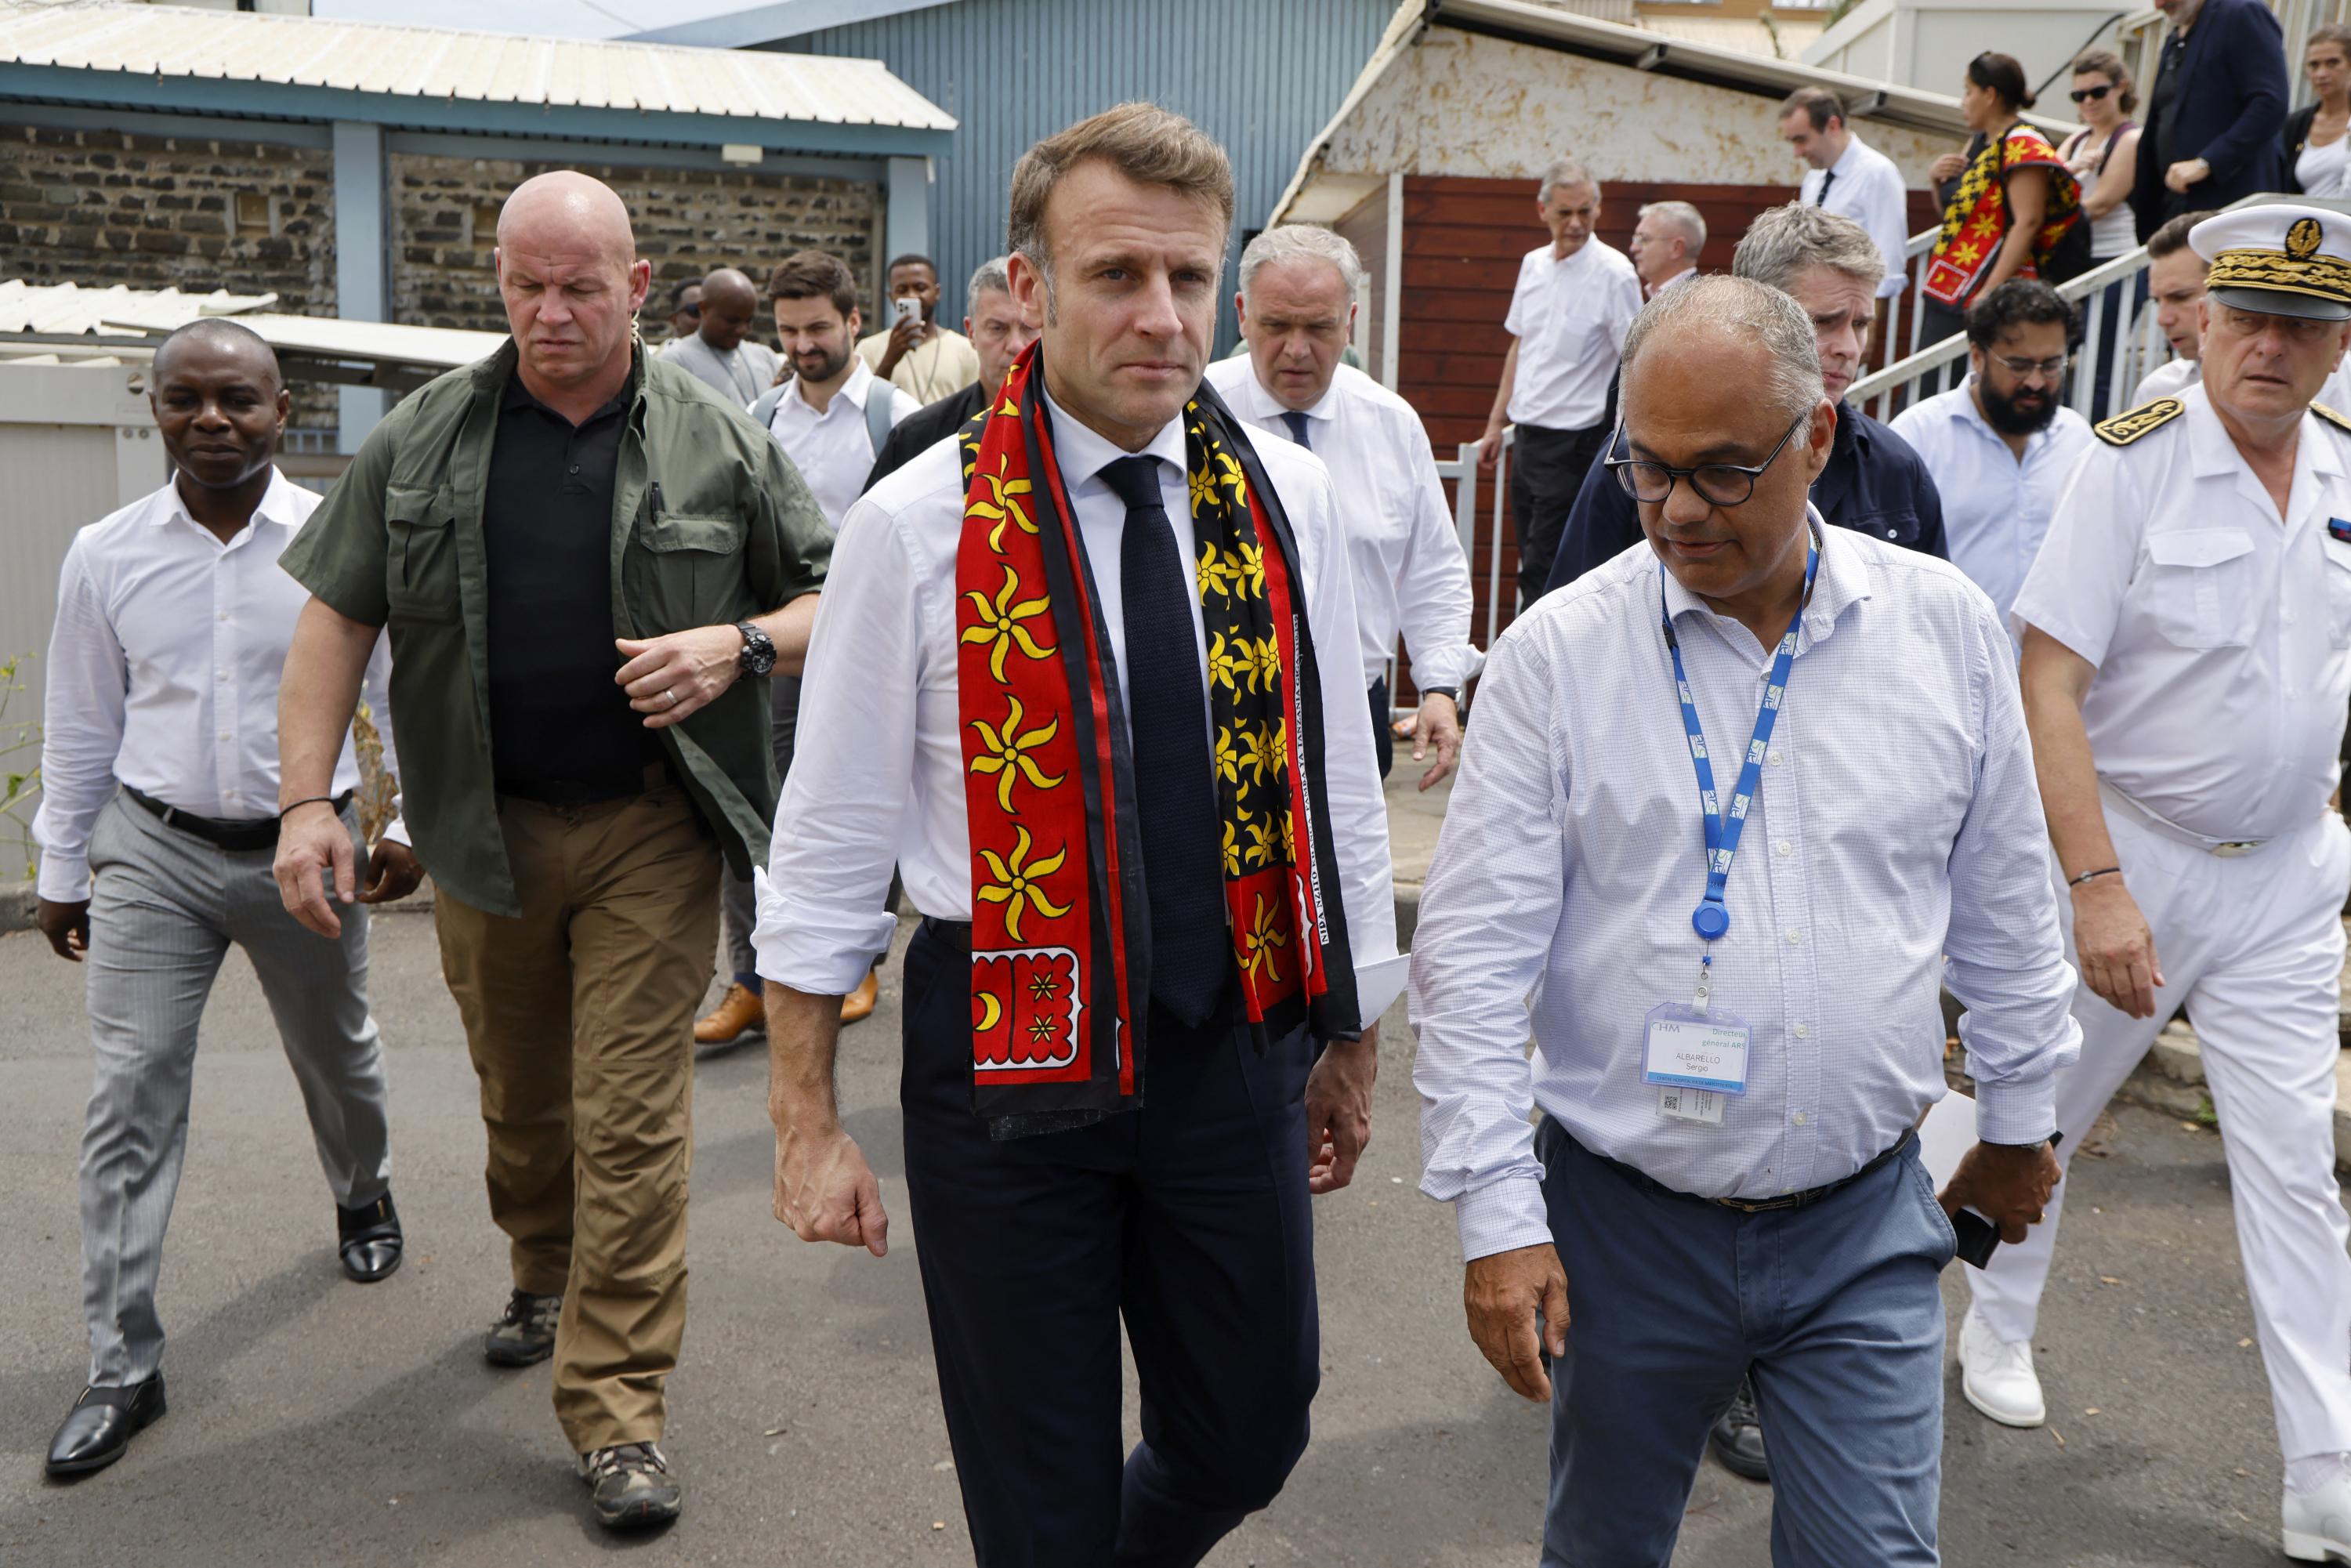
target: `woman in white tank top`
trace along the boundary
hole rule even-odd
[[[2139,126],[2127,117],[2137,102],[2134,83],[2122,59],[2108,50],[2092,50],[2076,58],[2071,97],[2085,127],[2059,150],[2080,183],[2084,217],[2090,223],[2092,258],[2102,261],[2126,255],[2138,245],[2129,199],[2135,178]]]
[[[2335,24],[2314,29],[2305,47],[2304,68],[2316,101],[2289,117],[2285,126],[2288,162],[2294,188],[2307,196],[2339,199],[2351,195],[2351,29]]]

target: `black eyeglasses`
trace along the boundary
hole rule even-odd
[[[1740,506],[1750,498],[1757,480],[1776,460],[1798,429],[1807,423],[1813,413],[1809,409],[1792,423],[1771,453],[1761,464],[1749,466],[1716,462],[1682,469],[1649,460],[1607,457],[1603,464],[1613,472],[1625,491],[1639,503],[1662,504],[1670,498],[1676,479],[1687,479],[1698,497],[1713,506],[1726,507]],[[1621,421],[1608,448],[1613,452],[1625,429]]]
[[[2069,94],[2071,100],[2077,104],[2095,99],[2105,99],[2113,90],[2112,84],[2101,84],[2091,88],[2073,89]]]

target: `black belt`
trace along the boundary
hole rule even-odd
[[[278,841],[278,819],[222,820],[204,817],[173,807],[126,784],[121,786],[123,794],[167,825],[227,852],[242,852],[275,848]],[[349,789],[334,799],[332,805],[339,815],[354,797]]]
[[[587,781],[553,779],[533,780],[497,779],[495,788],[497,794],[559,809],[575,809],[632,798],[659,789],[671,782],[671,776],[665,760],[647,764],[635,779]]]
[[[970,922],[958,922],[943,920],[936,917],[924,916],[920,926],[924,933],[958,951],[968,953],[971,947],[972,925]]]
[[[1821,1186],[1761,1199],[1722,1197],[1706,1198],[1668,1187],[1634,1167],[1586,1150],[1635,1182],[1657,1193],[1692,1202],[1752,1214],[1800,1208],[1825,1198],[1860,1180],[1903,1155],[1916,1141],[1916,1131],[1907,1130],[1896,1143],[1847,1176]]]

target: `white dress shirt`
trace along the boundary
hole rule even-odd
[[[1908,282],[1907,191],[1897,165],[1855,135],[1849,135],[1846,150],[1830,170],[1808,169],[1800,185],[1800,203],[1856,220],[1870,235],[1885,259],[1886,274],[1877,289],[1878,298],[1892,298],[1902,293]]]
[[[1643,306],[1642,285],[1628,257],[1593,236],[1564,259],[1555,259],[1549,243],[1523,256],[1505,326],[1518,342],[1518,355],[1507,415],[1510,423],[1557,430],[1583,430],[1600,423],[1628,328]]]
[[[1468,641],[1473,602],[1469,571],[1421,420],[1406,402],[1359,370],[1342,364],[1322,399],[1304,411],[1310,447],[1326,465],[1342,497],[1340,518],[1346,535],[1366,687],[1384,677],[1401,632],[1417,685],[1461,688],[1479,671],[1485,655]],[[1280,441],[1291,440],[1283,405],[1261,385],[1247,356],[1217,361],[1206,378],[1239,418]]]
[[[2097,667],[2082,711],[2100,781],[2189,832],[2220,841],[2269,839],[2303,827],[2324,811],[2339,773],[2338,749],[2351,697],[2351,545],[2327,536],[2330,518],[2351,519],[2351,436],[2315,416],[2304,415],[2283,517],[2236,449],[2199,383],[2179,393],[2186,412],[2125,447],[2095,444],[2079,465],[2013,609],[2018,623],[2034,625]]]
[[[1756,800],[1729,881],[1729,934],[1713,944],[1712,1010],[1752,1028],[1746,1092],[1728,1099],[1719,1125],[1667,1117],[1641,1072],[1646,1014],[1658,1004],[1691,1001],[1704,945],[1690,925],[1706,883],[1703,818],[1660,612],[1669,605],[1727,809],[1772,660],[1746,628],[1687,594],[1642,544],[1530,607],[1496,643],[1420,907],[1411,981],[1426,1194],[1454,1203],[1467,1258],[1550,1241],[1529,1111],[1538,1105],[1583,1145],[1688,1195],[1762,1198],[1836,1182],[1893,1145],[1945,1092],[1942,982],[1961,998],[1980,1136],[2025,1144],[2054,1129],[2054,1072],[2079,1051],[2041,809],[2010,643],[1986,599],[1949,563],[1819,522],[1822,560]]]
[[[971,865],[957,691],[955,575],[965,492],[959,447],[946,441],[927,448],[856,502],[840,533],[812,632],[798,724],[803,741],[782,792],[769,865],[757,876],[759,917],[754,937],[761,975],[808,993],[845,994],[859,983],[894,926],[883,905],[894,862],[915,909],[945,921],[971,919]],[[1254,443],[1293,528],[1322,684],[1326,793],[1341,893],[1366,1023],[1401,987],[1384,804],[1357,663],[1351,573],[1344,570],[1338,504],[1322,462],[1286,442]],[[1127,454],[1073,419],[1052,414],[1053,437],[1122,695],[1127,691],[1120,549],[1126,507],[1100,474]],[[1162,500],[1185,559],[1196,559],[1181,422],[1170,422],[1144,453],[1158,459]],[[1190,604],[1206,687],[1206,648],[1196,597]]]
[[[310,596],[277,561],[322,497],[275,474],[250,524],[225,544],[191,517],[173,482],[77,533],[64,559],[47,668],[41,801],[33,828],[41,848],[37,891],[41,898],[72,903],[90,896],[88,847],[96,818],[121,783],[194,815],[231,821],[266,820],[277,815],[279,776],[277,705],[281,674],[298,616]],[[389,643],[379,635],[361,687],[383,745],[383,768],[396,777],[397,758],[388,693]],[[359,786],[355,748],[347,737],[329,787],[336,795]],[[405,844],[405,831],[396,818],[382,836]]]
[[[795,466],[829,524],[838,532],[864,486],[878,454],[866,423],[865,405],[869,397],[886,394],[892,401],[892,428],[921,407],[909,394],[875,377],[862,359],[852,355],[851,371],[820,415],[808,403],[797,381],[779,398],[770,420],[770,433]]]
[[[1941,499],[1949,558],[1990,596],[2004,620],[2042,543],[2061,491],[2084,452],[2097,442],[2086,420],[2070,407],[2060,406],[2049,425],[2029,436],[2021,461],[1984,418],[1973,396],[1973,375],[1961,385],[1904,409],[1890,423],[1925,462]]]

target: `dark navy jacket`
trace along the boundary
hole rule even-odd
[[[1810,496],[1826,521],[1941,558],[1948,558],[1938,492],[1923,462],[1908,444],[1885,425],[1848,404],[1841,404],[1831,455]],[[1557,590],[1643,539],[1636,504],[1601,461],[1595,461],[1585,476],[1564,530],[1545,591]],[[1609,455],[1629,455],[1621,431]]]
[[[2280,133],[2288,108],[2288,83],[2280,24],[2262,0],[2205,0],[2184,42],[2168,35],[2164,53],[2179,52],[2168,149],[2158,149],[2158,129],[2151,120],[2141,135],[2131,201],[2142,243],[2170,212],[2217,210],[2250,193],[2287,190]],[[2203,158],[2211,172],[2180,198],[2164,187],[2162,158],[2176,162]]]

